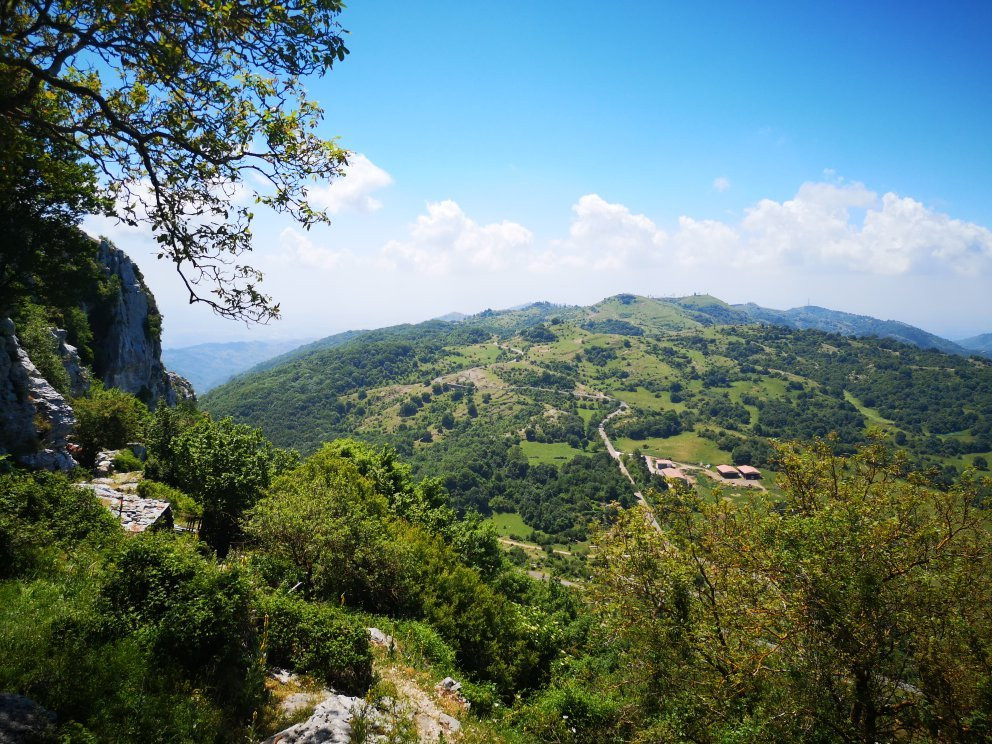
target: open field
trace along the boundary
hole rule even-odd
[[[853,395],[849,391],[844,391],[845,400],[853,405],[865,418],[868,426],[872,426],[884,428],[895,428],[893,422],[883,417],[876,409],[865,406]]]
[[[693,432],[685,432],[668,438],[650,438],[642,440],[623,438],[618,439],[615,444],[621,451],[630,452],[638,448],[644,453],[663,458],[667,458],[686,463],[701,463],[718,464],[730,461],[730,453],[721,450],[710,440],[704,438]]]
[[[570,461],[577,455],[583,454],[583,450],[576,449],[565,443],[542,443],[523,440],[520,444],[521,449],[531,464],[548,464],[561,465]]]

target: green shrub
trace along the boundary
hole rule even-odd
[[[362,623],[336,608],[325,604],[307,603],[284,594],[275,594],[264,599],[261,606],[267,621],[267,656],[269,665],[286,667],[313,675],[338,690],[353,695],[364,695],[373,682],[372,657],[367,630]]]
[[[174,514],[190,516],[199,516],[203,513],[201,505],[190,496],[180,490],[156,481],[148,480],[146,471],[146,478],[138,483],[137,491],[140,497],[167,501],[172,505]]]
[[[241,726],[244,716],[231,719],[185,678],[157,665],[160,657],[148,644],[148,633],[108,634],[101,631],[104,619],[96,601],[99,557],[89,552],[82,564],[51,580],[1,583],[0,591],[0,689],[26,695],[59,716],[55,740],[63,742],[224,741],[224,733]]]
[[[407,621],[399,624],[397,631],[398,642],[407,656],[418,656],[436,667],[437,671],[452,672],[455,668],[455,652],[436,630],[429,625],[416,621]]]
[[[500,706],[500,696],[495,685],[491,682],[479,683],[468,680],[461,680],[462,687],[460,693],[470,704],[472,713],[480,717],[488,717]]]
[[[141,471],[143,468],[143,462],[129,449],[123,449],[113,458],[113,465],[116,472],[130,472]]]
[[[43,377],[60,393],[67,395],[72,385],[58,352],[58,343],[51,331],[51,324],[42,307],[25,302],[18,310],[14,317],[18,338],[22,346]]]
[[[98,542],[107,542],[118,536],[121,531],[117,522],[91,491],[74,486],[62,475],[41,472],[33,474],[15,472],[0,476],[0,578],[15,576],[40,563],[44,555],[63,548],[77,549],[81,542],[92,539]]]
[[[257,676],[258,642],[254,614],[254,598],[250,584],[237,566],[219,565],[204,555],[203,546],[192,539],[175,535],[146,532],[124,540],[107,567],[105,583],[101,591],[102,607],[112,634],[137,633],[148,639],[158,662],[164,669],[196,682],[199,689],[231,710],[246,716],[256,701],[261,681]]]
[[[561,686],[543,691],[518,712],[517,717],[525,729],[542,741],[604,741],[613,739],[609,732],[620,723],[620,709],[617,701],[610,697],[609,692],[598,690],[594,691],[573,682],[567,682]]]
[[[73,400],[73,407],[77,420],[75,435],[77,442],[83,449],[82,459],[85,464],[90,464],[101,449],[120,449],[130,442],[143,440],[149,419],[148,408],[134,396],[115,388],[104,389],[98,383],[94,383],[88,395]]]

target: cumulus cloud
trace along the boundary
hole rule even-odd
[[[416,270],[434,274],[445,274],[457,267],[491,271],[509,268],[533,243],[533,234],[522,225],[509,221],[480,225],[466,215],[458,204],[451,200],[427,203],[427,213],[419,216],[409,229],[407,239],[390,241],[382,248],[382,265],[389,268],[410,267]]]
[[[992,256],[992,232],[982,226],[952,219],[911,198],[888,192],[880,197],[862,184],[805,183],[794,198],[780,203],[767,199],[750,208],[738,228],[743,244],[736,257],[737,264],[802,263],[836,267],[882,275],[901,274],[917,269],[949,268],[957,272],[974,273],[986,268]]]
[[[731,184],[730,179],[724,176],[719,176],[713,180],[712,185],[713,190],[720,192],[724,192],[731,188]]]
[[[543,252],[530,261],[531,269],[545,271],[562,267],[589,268],[599,270],[622,269],[636,261],[653,260],[667,237],[646,215],[633,213],[625,205],[608,202],[595,193],[582,196],[572,207],[573,218],[567,239],[552,242],[551,250]]]
[[[573,271],[616,272],[659,266],[690,269],[717,266],[743,270],[795,270],[797,277],[820,269],[874,275],[899,275],[911,272],[947,271],[976,275],[992,266],[992,232],[983,226],[953,219],[911,198],[889,193],[880,196],[863,185],[838,181],[803,183],[793,198],[781,202],[765,198],[745,210],[743,218],[735,221],[702,220],[683,215],[670,235],[645,216],[595,194],[584,195],[575,202],[567,236],[536,247],[531,231],[509,220],[480,226],[453,201],[432,202],[410,227],[406,238],[391,241],[382,248],[379,261],[383,268],[407,267],[437,275],[468,269],[491,271],[523,268],[536,274]]]
[[[382,207],[382,203],[369,194],[392,184],[393,180],[389,173],[376,165],[362,154],[352,154],[343,176],[335,179],[326,185],[310,188],[309,199],[315,207],[334,213],[349,211],[374,212]]]

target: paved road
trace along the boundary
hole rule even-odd
[[[637,486],[622,460],[622,453],[615,448],[608,436],[605,429],[606,423],[614,417],[626,414],[630,410],[628,405],[620,400],[620,406],[613,412],[604,418],[597,429],[610,455],[617,463],[620,470],[633,486]],[[661,533],[661,528],[654,515],[653,510],[640,491],[635,490],[635,496],[640,504],[645,507],[649,516],[649,520],[654,529]]]

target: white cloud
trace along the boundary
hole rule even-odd
[[[389,268],[407,266],[419,271],[435,274],[445,274],[459,267],[492,271],[510,268],[533,243],[533,235],[527,228],[514,222],[504,221],[481,226],[467,216],[455,201],[446,201],[427,203],[427,214],[420,215],[410,227],[407,239],[390,241],[382,249],[382,266]]]
[[[344,175],[331,181],[326,185],[311,188],[309,192],[309,200],[316,207],[334,213],[349,211],[374,212],[382,207],[382,203],[369,194],[392,184],[393,180],[389,173],[376,165],[362,154],[352,154],[349,158],[349,163],[345,170]]]
[[[720,192],[724,192],[731,188],[731,181],[725,176],[719,176],[713,180],[712,185],[713,190]]]
[[[625,205],[608,202],[595,193],[583,196],[572,206],[573,218],[567,239],[553,242],[552,248],[531,260],[531,268],[535,270],[553,270],[559,267],[586,267],[598,270],[622,269],[637,261],[653,261],[666,239],[665,233],[643,214],[633,214]]]
[[[282,258],[298,262],[304,266],[326,270],[334,270],[339,269],[347,262],[351,262],[355,259],[351,252],[344,250],[333,250],[317,245],[306,235],[291,227],[287,227],[279,234],[279,242],[283,252]]]
[[[880,197],[861,184],[805,183],[793,199],[780,203],[766,199],[749,209],[739,228],[745,244],[737,262],[750,264],[801,263],[835,267],[881,275],[906,273],[915,269],[929,270],[947,268],[964,273],[975,273],[987,268],[992,255],[992,232],[981,226],[952,219],[910,198],[888,193]]]

